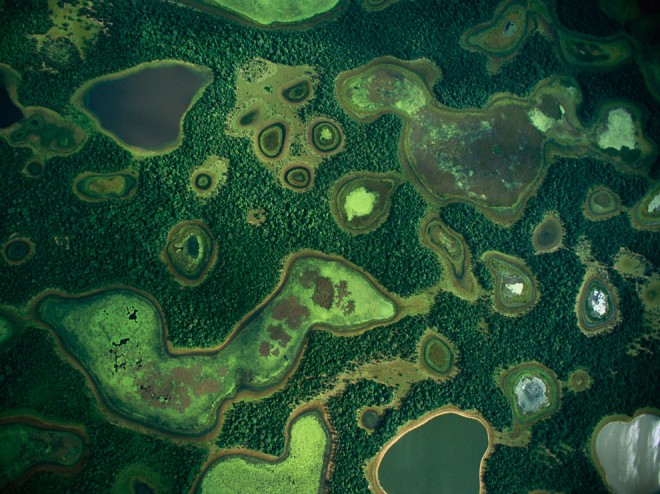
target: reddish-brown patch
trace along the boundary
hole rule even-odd
[[[309,316],[309,310],[304,306],[300,304],[297,298],[293,294],[289,298],[281,300],[272,309],[272,317],[277,320],[282,320],[286,319],[286,324],[292,329],[296,329],[300,328],[303,319],[307,319]]]
[[[273,352],[273,356],[277,356],[276,357],[280,355],[280,349],[276,348]]]
[[[307,270],[299,277],[299,281],[304,288],[311,288],[313,282],[320,276],[318,271],[312,270]]]
[[[279,341],[279,345],[283,348],[285,348],[292,337],[280,326],[272,325],[268,327],[268,333],[273,340]]]
[[[228,374],[228,370],[227,366],[223,366],[219,369],[218,374],[219,377],[224,377]]]
[[[192,389],[196,397],[200,397],[209,394],[213,394],[218,393],[222,390],[222,386],[217,380],[209,379],[205,379],[198,382],[196,386]]]
[[[314,303],[325,309],[330,309],[332,306],[334,298],[334,288],[332,282],[329,278],[323,277],[318,277],[316,280],[316,289],[313,298]]]
[[[259,351],[260,355],[264,357],[268,357],[273,346],[272,344],[266,341],[263,341],[260,346]]]

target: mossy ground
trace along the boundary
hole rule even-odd
[[[284,457],[275,461],[238,454],[222,457],[208,468],[198,488],[198,493],[235,492],[260,494],[266,492],[274,494],[310,494],[321,491],[321,481],[330,443],[329,433],[323,419],[315,412],[301,415],[293,420],[290,426],[288,445]]]

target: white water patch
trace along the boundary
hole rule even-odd
[[[558,121],[548,116],[537,108],[532,108],[528,113],[528,117],[535,128],[544,133],[554,126]]]
[[[623,108],[618,108],[610,111],[608,114],[606,127],[597,137],[598,146],[603,149],[612,148],[619,151],[625,147],[632,149],[636,149],[635,126],[630,112]]]
[[[649,414],[644,414],[627,423],[618,421],[606,424],[598,433],[595,443],[595,453],[605,473],[607,482],[616,494],[651,494],[660,489],[660,417]]]
[[[524,377],[519,380],[514,389],[514,392],[517,398],[517,403],[523,414],[535,412],[550,405],[546,394],[547,390],[545,382],[541,379],[537,377]]]
[[[345,199],[344,208],[349,222],[355,217],[360,217],[368,215],[372,212],[378,196],[375,192],[367,191],[364,187],[359,187],[348,194]]]
[[[659,212],[660,210],[660,192],[658,192],[649,203],[647,207],[647,211],[648,213],[652,213]]]
[[[524,287],[524,283],[513,283],[509,284],[505,284],[506,289],[510,292],[515,295],[521,295]]]
[[[594,290],[590,295],[589,301],[592,309],[598,316],[602,317],[607,312],[608,308],[607,297],[602,291],[598,290]]]

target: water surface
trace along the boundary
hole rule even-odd
[[[607,481],[616,494],[654,494],[660,492],[660,417],[652,414],[643,414],[629,422],[614,421],[607,424],[599,431],[595,443],[595,450],[599,461],[607,477]]]
[[[488,447],[488,437],[486,429],[480,421],[452,413],[446,413],[430,420],[419,427],[404,434],[385,454],[378,469],[378,478],[381,485],[388,494],[462,494],[479,493],[480,485],[479,473],[481,461]]]
[[[120,78],[100,81],[89,88],[84,95],[84,105],[99,121],[101,127],[110,132],[126,144],[147,150],[157,150],[176,142],[179,137],[181,119],[189,107],[195,95],[208,79],[204,74],[194,71],[183,65],[166,65],[162,66],[149,66]]]

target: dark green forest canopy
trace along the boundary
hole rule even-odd
[[[331,493],[367,492],[362,466],[406,423],[446,404],[479,411],[498,432],[512,427],[511,409],[496,380],[497,371],[532,361],[542,362],[563,384],[578,367],[591,375],[591,387],[579,394],[563,388],[560,409],[532,427],[527,447],[498,445],[485,464],[484,481],[488,492],[525,492],[535,489],[570,492],[606,492],[606,486],[585,453],[592,432],[602,417],[660,405],[659,339],[646,338],[651,322],[637,291],[646,281],[623,275],[611,267],[621,246],[644,257],[656,273],[660,260],[657,231],[633,229],[628,211],[657,186],[660,170],[656,160],[647,176],[621,173],[612,165],[596,159],[556,157],[518,221],[504,229],[467,204],[449,204],[436,212],[443,223],[460,234],[471,251],[473,272],[484,292],[492,294],[495,281],[479,258],[489,250],[523,259],[539,284],[540,300],[525,316],[510,318],[494,312],[488,295],[469,303],[445,291],[432,291],[443,275],[436,254],[419,241],[419,228],[429,206],[412,185],[405,183],[393,190],[388,218],[376,231],[354,237],[337,226],[329,204],[332,186],[349,172],[400,172],[398,141],[403,127],[400,118],[389,114],[372,123],[359,123],[343,111],[335,97],[334,81],[339,74],[388,55],[404,60],[429,59],[442,70],[442,80],[432,88],[434,98],[449,108],[481,108],[495,93],[506,92],[525,98],[542,79],[558,75],[574,76],[584,97],[578,113],[581,122],[593,122],[601,105],[613,99],[630,101],[643,109],[645,135],[660,143],[660,105],[647,88],[637,62],[630,61],[609,71],[579,71],[558,58],[555,44],[537,32],[529,36],[515,59],[488,77],[485,56],[462,49],[458,40],[467,29],[492,18],[499,2],[487,0],[451,1],[401,0],[380,11],[366,11],[359,1],[345,2],[336,17],[305,30],[260,30],[171,3],[154,0],[93,0],[79,8],[104,22],[97,39],[80,53],[64,41],[46,49],[29,35],[46,33],[52,27],[47,0],[0,1],[0,60],[20,73],[16,99],[22,106],[48,107],[89,134],[80,152],[48,158],[37,175],[23,172],[32,157],[28,148],[13,147],[0,137],[0,214],[0,246],[15,238],[28,238],[35,252],[17,266],[0,259],[0,305],[24,311],[33,297],[47,288],[77,294],[121,283],[158,297],[167,319],[171,343],[178,347],[210,347],[222,343],[240,320],[270,294],[279,279],[284,257],[307,248],[338,255],[362,268],[393,294],[404,297],[426,292],[434,294],[429,314],[411,315],[387,326],[348,338],[312,330],[296,370],[276,394],[262,400],[238,402],[226,410],[220,434],[210,443],[172,441],[111,421],[78,370],[62,360],[53,335],[35,327],[21,311],[19,336],[1,348],[0,389],[4,411],[27,409],[53,421],[82,425],[91,441],[83,469],[73,477],[41,472],[27,480],[17,492],[108,492],[119,472],[141,461],[177,493],[189,491],[211,448],[239,446],[277,456],[284,452],[286,423],[295,407],[334,389],[343,375],[365,363],[398,359],[415,362],[421,336],[433,326],[460,351],[459,374],[443,383],[428,379],[415,383],[398,408],[387,407],[395,390],[371,378],[352,381],[325,402],[334,441],[331,473],[324,486]],[[236,104],[233,84],[237,69],[256,57],[287,65],[310,65],[319,69],[320,78],[301,116],[306,121],[322,115],[338,123],[345,137],[343,152],[327,158],[314,172],[313,186],[303,193],[286,189],[257,161],[251,141],[225,135],[225,118]],[[137,159],[99,131],[70,101],[74,92],[89,80],[152,61],[174,59],[210,68],[214,80],[185,116],[181,146],[162,156]],[[217,241],[217,263],[201,285],[181,288],[160,258],[172,225],[195,220],[205,223]],[[590,260],[608,271],[608,281],[617,288],[621,323],[609,333],[587,338],[578,328],[574,305],[588,267],[576,253],[586,240],[590,246]],[[130,168],[140,176],[135,194],[122,201],[84,202],[75,196],[72,185],[82,172],[115,173]],[[569,29],[594,36],[617,35],[623,28],[599,9],[597,0],[557,0],[557,19]],[[226,157],[230,163],[226,182],[212,199],[200,202],[190,186],[190,173],[212,155]],[[556,211],[565,230],[561,249],[537,257],[530,237],[548,211]],[[602,185],[619,196],[623,213],[604,221],[590,221],[581,210],[591,189]],[[357,419],[364,407],[382,407],[382,416],[371,434],[359,427]],[[266,219],[257,228],[245,220],[251,208],[265,211]],[[646,349],[633,356],[637,343]]]

